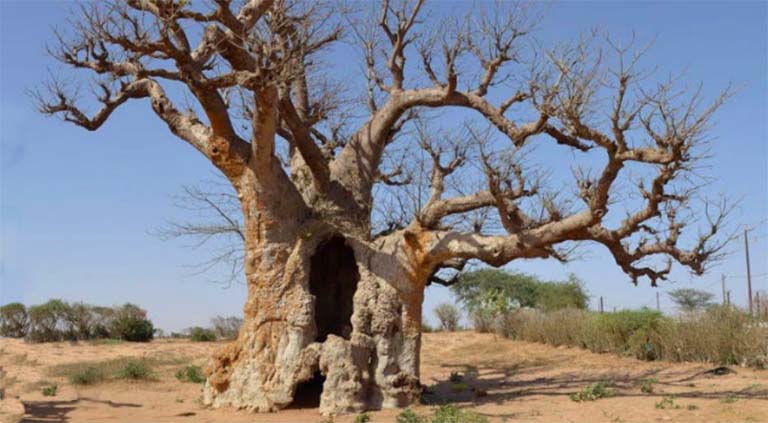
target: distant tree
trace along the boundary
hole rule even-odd
[[[455,331],[459,328],[460,313],[458,308],[452,304],[444,303],[437,306],[434,311],[436,316],[439,320],[440,330],[447,331]]]
[[[63,310],[63,318],[67,327],[66,332],[80,340],[90,339],[92,336],[94,318],[93,307],[82,302],[70,304]]]
[[[506,312],[515,307],[534,307],[549,311],[564,308],[586,309],[589,297],[580,280],[574,275],[570,275],[568,280],[564,282],[544,282],[535,276],[519,273],[513,273],[495,269],[481,269],[461,274],[458,278],[458,282],[451,287],[452,291],[471,314],[497,314]]]
[[[28,315],[26,308],[22,303],[10,303],[0,307],[0,336],[16,338],[23,338],[26,334],[29,322]]]
[[[120,339],[132,342],[147,342],[153,339],[154,333],[154,328],[152,322],[147,317],[146,311],[135,305],[130,303],[125,304],[114,308],[110,325],[110,337]]]
[[[686,312],[692,312],[698,309],[704,308],[712,304],[713,294],[704,291],[688,288],[681,288],[672,291],[668,294],[674,303],[675,302],[680,309]]]
[[[507,302],[508,306],[535,307],[537,299],[537,285],[540,281],[536,277],[520,273],[512,273],[501,270],[487,268],[464,273],[459,276],[457,283],[450,287],[453,293],[469,312],[474,312],[484,308],[488,305],[489,301],[497,305],[501,301]]]
[[[537,285],[537,294],[536,307],[546,311],[550,311],[567,308],[586,309],[588,305],[589,295],[583,287],[583,284],[575,275],[571,274],[566,282],[545,282]]]
[[[28,307],[28,312],[30,325],[27,337],[31,342],[47,342],[58,341],[62,339],[64,334],[62,329],[62,325],[68,308],[68,306],[64,301],[57,299],[52,299],[45,303]]]
[[[211,323],[216,336],[221,339],[234,339],[236,338],[243,323],[243,319],[236,316],[230,316],[226,317],[222,316],[217,316],[211,319]]]

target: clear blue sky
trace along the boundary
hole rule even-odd
[[[161,241],[149,233],[167,219],[180,216],[171,197],[183,185],[211,177],[211,166],[193,150],[171,136],[141,102],[124,107],[96,134],[37,114],[25,91],[36,87],[46,76],[53,61],[44,54],[44,46],[51,36],[50,27],[64,24],[71,1],[16,1],[0,0],[0,215],[0,304],[12,301],[38,303],[53,297],[104,304],[133,301],[147,308],[158,327],[176,329],[204,323],[215,314],[240,314],[245,287],[223,289],[209,281],[216,275],[195,275],[187,266],[205,257],[205,251],[190,251],[180,242]],[[715,120],[712,171],[719,179],[707,189],[709,194],[726,193],[732,198],[743,198],[735,217],[740,222],[758,224],[768,217],[768,115],[766,2],[571,2],[551,4],[536,35],[545,43],[570,39],[594,25],[625,38],[634,30],[641,39],[657,39],[646,60],[665,72],[685,69],[691,82],[705,81],[705,94],[712,96],[732,82],[745,87],[725,105]],[[547,261],[514,262],[508,268],[535,273],[547,279],[563,279],[572,271],[582,278],[594,299],[604,295],[607,307],[654,306],[656,290],[646,286],[633,287],[602,249],[587,249],[589,257],[565,266]],[[746,303],[743,241],[732,245],[733,255],[707,275],[696,279],[681,271],[661,291],[691,285],[719,294],[720,273],[729,275],[728,284],[736,303]],[[751,234],[751,250],[755,289],[768,290],[768,224],[762,223]],[[429,288],[426,309],[451,298],[444,288]],[[471,3],[455,2],[450,7],[467,8]],[[671,303],[663,296],[662,306],[671,311]]]

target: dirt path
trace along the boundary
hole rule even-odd
[[[495,422],[514,421],[537,422],[768,422],[768,372],[733,367],[734,373],[714,377],[703,372],[713,367],[701,364],[680,364],[640,361],[567,348],[558,348],[537,344],[496,339],[492,335],[460,332],[424,334],[422,357],[422,382],[429,387],[424,400],[435,403],[450,402],[462,407],[470,407]],[[60,343],[32,345],[3,338],[0,342],[0,365],[5,371],[6,398],[17,397],[25,404],[24,422],[253,422],[319,423],[326,420],[313,409],[292,409],[273,414],[256,415],[232,410],[210,410],[199,406],[200,385],[179,382],[172,375],[187,363],[202,365],[215,345],[182,341],[158,341],[148,344],[93,345]],[[144,357],[156,361],[154,381],[132,382],[118,381],[83,387],[70,385],[64,377],[51,377],[52,365],[113,359],[120,357]],[[595,401],[575,402],[568,397],[591,383],[609,382],[614,396]],[[395,422],[396,410],[370,413],[373,422]],[[44,397],[40,390],[49,383],[56,383],[59,388],[55,397]],[[428,414],[433,405],[419,405],[413,409],[420,414]],[[353,422],[354,415],[335,418],[334,423]],[[461,381],[449,379],[454,372],[461,374]],[[641,391],[644,382],[651,393]]]

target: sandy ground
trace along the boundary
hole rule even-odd
[[[703,372],[713,367],[705,364],[681,364],[640,361],[576,349],[497,339],[491,335],[461,332],[424,334],[421,382],[431,387],[425,399],[471,408],[494,422],[768,422],[768,372],[734,367],[735,373],[713,377]],[[227,409],[211,410],[199,405],[200,385],[178,382],[172,375],[186,363],[203,364],[216,344],[161,340],[146,344],[93,345],[88,343],[26,344],[17,340],[0,339],[0,365],[5,373],[5,398],[0,409],[0,419],[9,420],[14,411],[20,413],[23,402],[24,422],[254,422],[318,423],[326,420],[313,408],[285,410],[274,414],[255,414]],[[163,363],[155,367],[155,380],[134,382],[116,381],[90,386],[73,386],[63,377],[51,376],[52,366],[68,363],[104,360],[119,357],[147,357]],[[615,396],[591,402],[574,402],[568,396],[593,382],[613,381]],[[397,410],[370,413],[373,422],[394,422]],[[56,397],[44,397],[40,390],[48,383],[57,383],[59,388]],[[670,395],[678,408],[658,409],[655,405]],[[641,393],[641,384],[648,379],[656,379],[653,393]],[[452,371],[464,375],[463,383],[453,383],[448,380]],[[420,405],[413,408],[417,413],[428,414],[433,406]],[[334,418],[335,423],[354,422],[354,415]]]

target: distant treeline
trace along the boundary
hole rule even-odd
[[[134,342],[149,342],[154,336],[154,327],[145,310],[136,305],[129,303],[117,306],[107,307],[88,304],[82,302],[70,303],[57,299],[52,299],[45,303],[27,307],[20,303],[11,303],[0,307],[0,336],[26,339],[31,342],[51,342],[69,340],[117,339]]]

